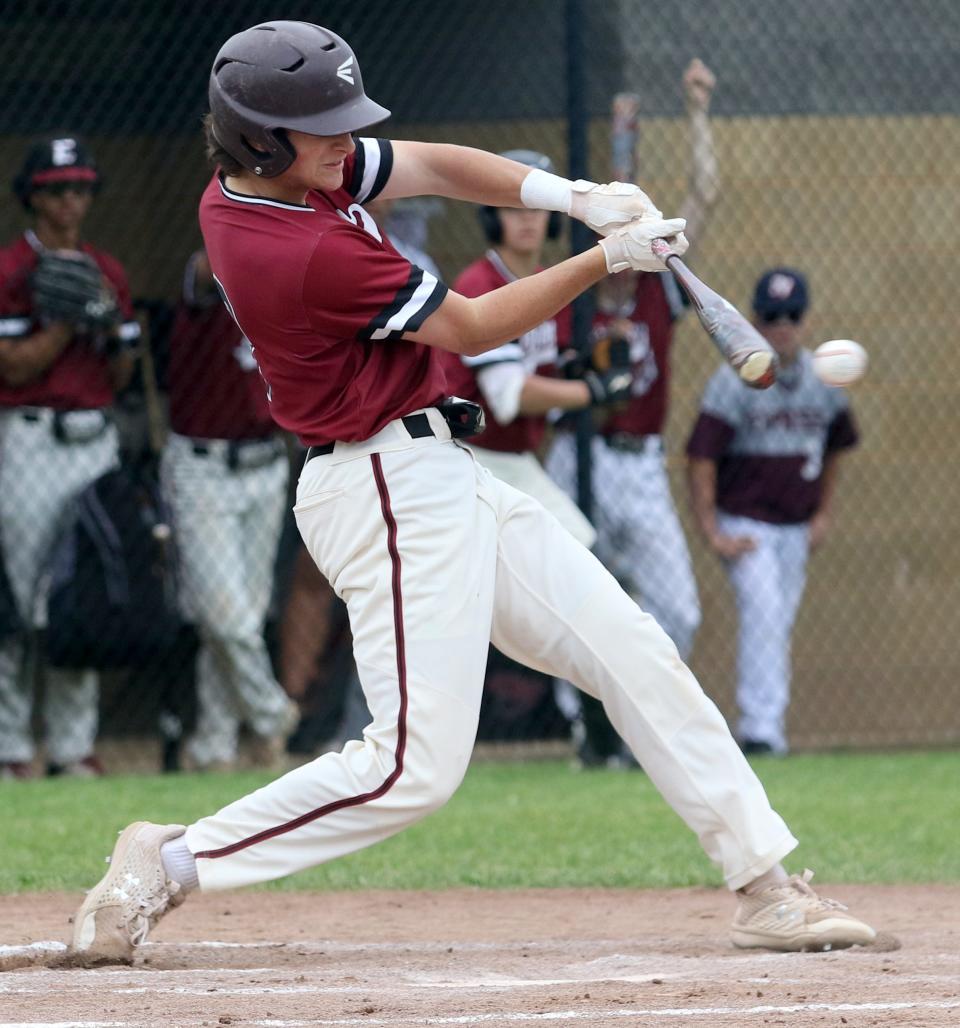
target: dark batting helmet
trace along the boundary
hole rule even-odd
[[[101,185],[101,177],[91,154],[85,143],[76,136],[68,133],[57,133],[39,139],[33,142],[27,152],[23,164],[12,182],[13,191],[27,210],[31,209],[30,195],[40,189],[61,186],[68,183],[83,183],[95,190]]]
[[[518,162],[533,168],[553,173],[554,169],[553,163],[547,155],[528,149],[517,149],[504,152],[499,155]],[[496,245],[502,242],[502,227],[497,208],[490,206],[483,206],[478,209],[478,217],[488,241]],[[547,228],[547,238],[552,239],[559,237],[562,227],[560,212],[551,212]]]
[[[244,167],[264,177],[278,176],[294,162],[297,153],[284,130],[289,128],[314,135],[331,136],[358,130],[388,118],[390,111],[366,97],[359,67],[352,49],[341,37],[321,26],[299,21],[272,21],[255,26],[230,37],[220,50],[213,64],[209,86],[209,101],[215,137],[222,147]]]

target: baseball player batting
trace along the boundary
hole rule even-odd
[[[267,381],[274,419],[309,445],[294,509],[306,547],[349,610],[357,668],[373,719],[362,736],[188,826],[135,822],[120,834],[107,875],[91,891],[76,914],[72,946],[77,959],[130,959],[156,920],[195,889],[218,890],[278,878],[383,840],[441,807],[459,786],[468,766],[476,732],[488,644],[546,674],[567,678],[599,698],[669,804],[690,826],[739,898],[732,939],[739,945],[793,949],[856,944],[874,939],[874,930],[812,892],[806,877],[789,876],[779,861],[797,845],[719,715],[660,627],[627,596],[600,563],[536,502],[483,470],[457,437],[476,433],[476,405],[447,398],[438,350],[477,355],[534,328],[610,272],[661,269],[650,245],[659,236],[683,252],[683,219],[664,219],[640,188],[569,180],[486,152],[455,146],[352,136],[390,113],[365,95],[357,58],[343,39],[319,25],[280,21],[256,26],[229,39],[215,58],[210,81],[209,143],[219,167],[201,199],[200,222],[212,268]],[[361,204],[372,196],[401,197],[429,193],[499,207],[525,207],[569,213],[604,233],[598,244],[573,258],[475,298],[465,298],[399,255]]]

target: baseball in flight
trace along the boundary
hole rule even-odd
[[[862,378],[868,366],[868,356],[866,350],[858,343],[852,340],[837,339],[825,342],[816,348],[813,354],[813,369],[818,378],[828,385],[838,387],[851,385]]]

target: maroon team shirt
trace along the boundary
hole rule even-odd
[[[34,406],[65,410],[101,408],[112,403],[114,396],[110,382],[108,357],[96,352],[89,339],[77,334],[40,378],[21,386],[12,386],[0,380],[0,407]],[[26,338],[43,328],[34,314],[30,278],[44,247],[31,230],[0,251],[0,338]],[[118,261],[111,255],[82,242],[78,248],[93,258],[117,294],[123,321],[119,329],[121,341],[130,344],[139,339],[140,327],[135,318],[126,274]]]
[[[501,452],[523,453],[538,450],[543,441],[546,429],[546,416],[519,415],[509,424],[504,425],[497,423],[482,394],[477,377],[483,368],[506,361],[522,363],[525,375],[555,375],[559,347],[568,346],[571,328],[569,307],[517,339],[474,358],[463,358],[447,351],[442,355],[449,391],[453,394],[480,403],[485,409],[486,430],[472,441],[480,447]],[[463,270],[452,286],[459,293],[468,297],[480,296],[516,280],[494,249]]]
[[[253,356],[251,347],[217,293],[205,296],[196,292],[192,260],[187,269],[183,298],[177,309],[170,341],[169,386],[171,428],[176,433],[195,438],[218,439],[253,439],[267,437],[276,430],[270,411],[265,385]]]
[[[670,350],[673,339],[674,322],[683,308],[682,299],[669,273],[640,273],[637,277],[634,309],[626,316],[631,324],[629,343],[632,363],[635,376],[630,400],[625,410],[611,415],[598,432],[606,436],[621,433],[639,436],[661,434],[667,417],[670,376]],[[602,337],[609,323],[617,318],[617,314],[597,310],[593,324],[595,337]]]
[[[387,140],[357,139],[357,149],[345,162],[343,187],[330,192],[311,191],[303,205],[235,193],[215,174],[200,203],[200,222],[211,266],[229,309],[252,347],[267,387],[273,419],[308,445],[367,439],[394,418],[439,402],[447,392],[437,349],[403,339],[404,332],[415,332],[441,303],[447,291],[443,282],[402,258],[361,205],[380,193],[392,169],[392,147]]]

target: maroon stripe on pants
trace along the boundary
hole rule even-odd
[[[374,452],[370,457],[380,499],[382,515],[387,528],[387,545],[392,567],[392,589],[395,642],[400,700],[397,731],[398,736],[395,754],[395,768],[378,788],[370,792],[337,800],[303,814],[293,819],[221,848],[194,853],[195,859],[224,857],[256,844],[286,833],[343,808],[360,805],[383,796],[392,787],[402,772],[406,738],[406,719],[408,706],[401,584],[401,562],[397,546],[397,525],[391,509],[389,493],[382,467],[380,455]]]

